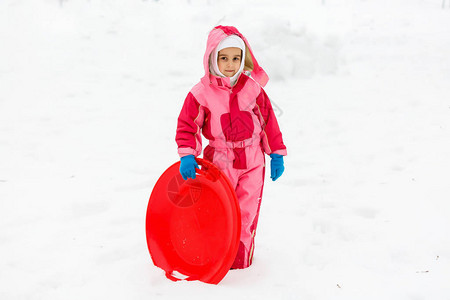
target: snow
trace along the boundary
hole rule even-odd
[[[449,216],[450,174],[450,3],[443,9],[441,0],[257,1],[162,0],[158,1],[54,0],[2,0],[0,8],[0,299],[142,299],[146,298],[223,299],[450,299],[450,220]],[[288,150],[285,173],[277,182],[266,181],[257,236],[254,263],[248,270],[230,271],[218,287],[197,282],[170,282],[152,263],[146,246],[144,226],[148,198],[159,175],[177,159],[174,137],[176,119],[186,94],[203,74],[202,58],[208,31],[217,24],[234,25],[247,36],[257,57],[271,78],[266,90],[273,101]]]

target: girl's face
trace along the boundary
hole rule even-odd
[[[219,51],[217,64],[220,72],[227,77],[231,77],[235,75],[239,70],[241,63],[241,54],[242,52],[240,48],[232,47],[228,47],[230,48],[225,48]]]

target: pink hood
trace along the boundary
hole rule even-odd
[[[251,73],[251,77],[263,87],[267,84],[269,78],[265,71],[260,67],[247,40],[235,27],[229,26],[217,26],[210,32],[208,37],[206,51],[203,60],[205,71],[205,77],[209,78],[210,74],[209,65],[209,59],[211,54],[220,42],[221,40],[230,35],[236,35],[240,37],[245,43],[251,55],[254,67]]]

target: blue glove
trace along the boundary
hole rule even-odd
[[[181,157],[180,162],[181,160],[180,169],[180,173],[185,181],[188,178],[196,179],[196,172],[195,168],[199,168],[194,155],[186,155],[188,156]]]
[[[274,154],[270,154],[271,160],[271,174],[270,179],[271,177],[273,182],[274,181],[278,179],[283,173],[285,168],[284,167],[283,155],[276,154],[272,153]]]

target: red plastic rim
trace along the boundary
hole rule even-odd
[[[220,282],[229,270],[235,259],[239,245],[240,229],[240,213],[239,206],[235,192],[227,177],[213,163],[197,158],[197,162],[201,168],[197,173],[196,179],[183,180],[179,172],[180,162],[173,164],[160,177],[154,187],[149,200],[146,219],[146,232],[148,248],[154,264],[164,270],[168,278],[172,280],[198,280],[208,283],[216,284]]]

